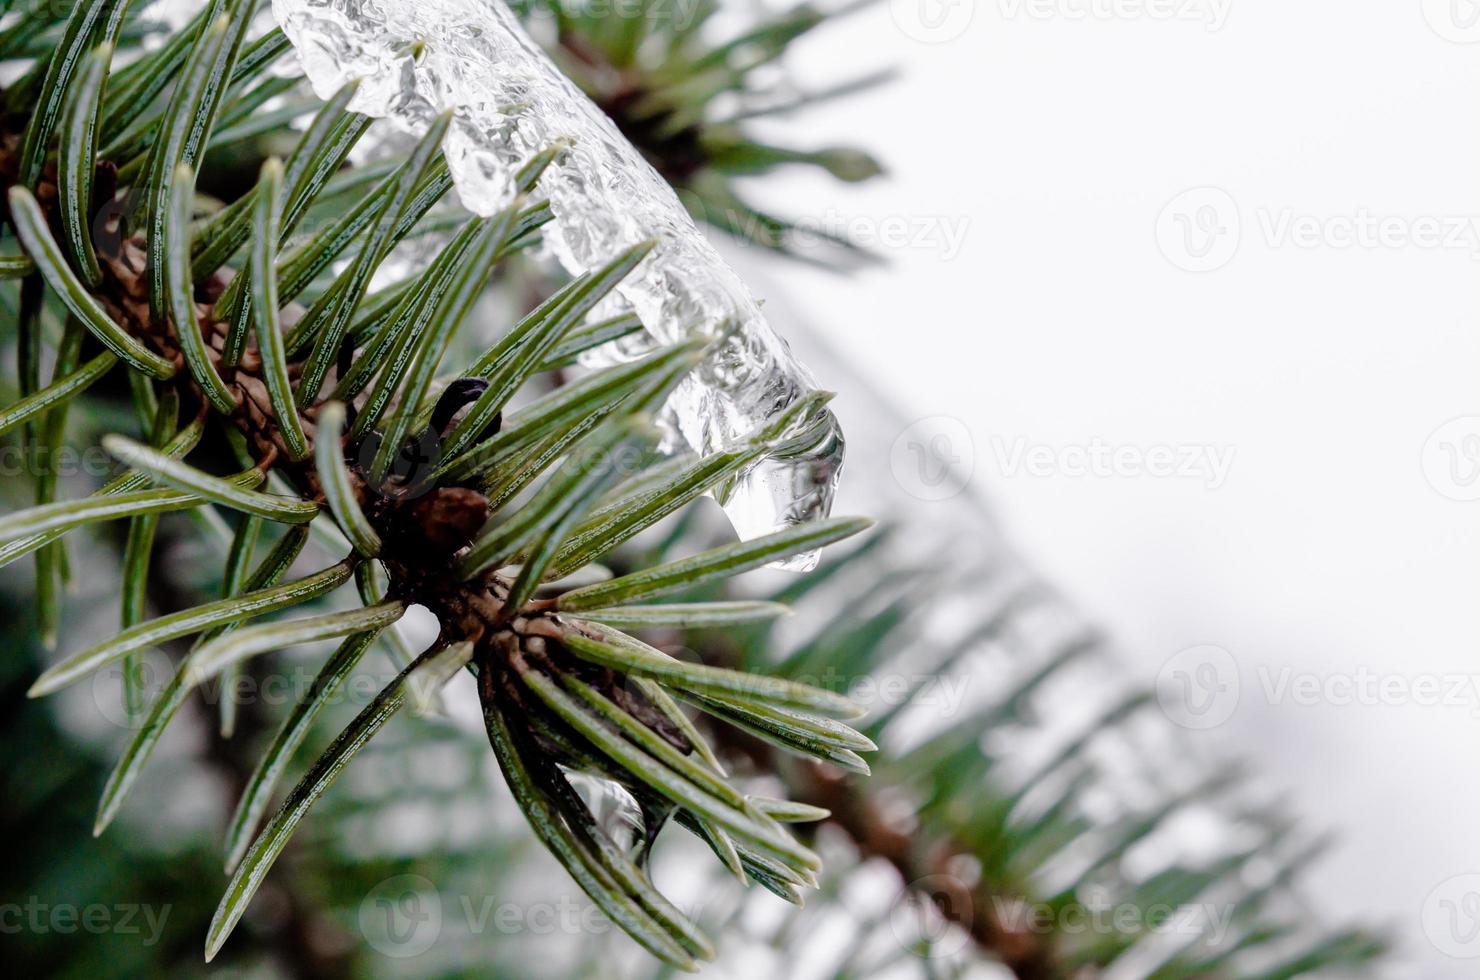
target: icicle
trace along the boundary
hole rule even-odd
[[[546,172],[537,190],[549,199],[556,219],[544,231],[549,248],[573,275],[598,266],[627,246],[652,237],[659,246],[620,288],[621,300],[637,311],[647,335],[609,346],[598,355],[609,361],[632,359],[658,343],[672,343],[699,329],[711,334],[732,323],[740,326],[722,350],[680,387],[668,405],[670,442],[706,453],[731,446],[817,385],[770,326],[744,284],[703,237],[670,188],[613,125],[556,67],[527,35],[503,0],[273,0],[273,13],[294,45],[315,91],[326,99],[353,77],[364,80],[350,108],[419,132],[434,115],[451,106],[458,110],[444,147],[462,204],[478,214],[492,214],[512,197],[511,175],[534,153],[560,140],[570,147]],[[721,500],[739,535],[748,538],[828,515],[843,457],[843,438],[830,415],[787,460],[767,460],[728,487]],[[804,569],[816,562],[809,555],[789,567]]]

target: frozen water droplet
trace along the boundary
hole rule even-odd
[[[568,771],[565,778],[582,800],[603,832],[625,852],[632,854],[644,848],[648,838],[648,824],[640,804],[625,788],[610,779],[584,772]]]
[[[549,199],[555,219],[544,231],[550,250],[573,275],[597,267],[628,246],[652,238],[659,244],[619,288],[621,300],[637,312],[647,332],[647,344],[613,344],[596,355],[611,360],[630,359],[652,343],[672,343],[697,330],[713,334],[728,325],[740,325],[732,342],[686,380],[670,400],[665,422],[678,444],[706,453],[733,446],[817,384],[768,323],[746,286],[705,239],[670,188],[607,118],[549,60],[500,0],[273,0],[273,14],[295,47],[314,91],[326,99],[353,77],[363,81],[351,108],[416,131],[446,107],[458,110],[443,147],[462,203],[477,214],[490,215],[513,199],[513,174],[531,155],[561,140],[569,148],[544,174],[537,191]],[[763,462],[734,482],[720,500],[739,534],[748,538],[828,515],[842,462],[844,443],[836,421],[827,414],[812,447]],[[816,558],[803,555],[788,567],[809,568]]]

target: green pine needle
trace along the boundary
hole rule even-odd
[[[103,667],[128,655],[160,644],[167,640],[195,633],[221,624],[236,622],[265,613],[290,608],[327,594],[349,580],[353,566],[348,562],[342,562],[313,575],[285,584],[221,600],[165,616],[128,629],[57,664],[41,675],[28,692],[28,697],[40,697],[60,689]]]

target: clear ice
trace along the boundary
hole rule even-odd
[[[768,323],[747,287],[702,235],[670,187],[595,105],[565,77],[525,31],[503,0],[273,0],[273,14],[294,46],[316,94],[327,99],[352,78],[362,82],[351,108],[416,133],[447,107],[457,110],[443,148],[462,204],[479,215],[490,215],[513,200],[512,174],[533,154],[559,141],[569,145],[536,189],[549,200],[555,218],[544,230],[547,246],[572,275],[597,267],[623,249],[645,239],[657,240],[655,251],[620,285],[618,301],[637,313],[646,331],[597,353],[606,362],[629,359],[702,330],[711,334],[737,326],[717,351],[673,395],[664,414],[671,448],[710,452],[733,446],[817,384]],[[830,412],[807,430],[803,445],[757,465],[718,495],[737,533],[746,539],[828,515],[841,467],[845,443]],[[803,570],[815,564],[815,556],[804,556],[786,566]]]

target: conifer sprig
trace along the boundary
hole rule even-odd
[[[292,80],[263,74],[287,44],[278,30],[248,39],[257,0],[212,0],[191,24],[151,51],[133,50],[135,4],[86,0],[57,23],[59,43],[4,94],[23,123],[0,142],[12,254],[0,267],[21,289],[22,397],[0,411],[0,432],[61,438],[63,412],[91,389],[127,381],[147,430],[113,432],[101,444],[126,472],[87,498],[51,500],[0,517],[0,564],[33,552],[53,610],[67,533],[128,518],[120,633],[61,659],[36,680],[30,695],[46,695],[170,640],[196,642],[152,704],[104,789],[94,830],[101,834],[122,809],[161,736],[196,686],[283,647],[331,638],[341,641],[262,758],[229,827],[224,864],[234,872],[207,941],[208,958],[220,948],[313,802],[408,699],[420,705],[461,669],[476,676],[492,747],[535,831],[600,906],[653,954],[682,969],[713,956],[713,944],[651,885],[643,860],[612,838],[567,781],[570,771],[599,773],[644,801],[652,835],[670,818],[700,835],[730,869],[798,901],[821,863],[774,815],[731,786],[680,700],[727,723],[762,731],[802,754],[861,771],[869,740],[837,720],[853,708],[835,692],[670,658],[619,629],[749,623],[784,611],[770,603],[634,604],[856,534],[867,521],[836,521],[585,589],[558,584],[788,442],[822,406],[806,399],[737,450],[655,467],[651,415],[707,351],[704,339],[658,349],[642,360],[586,374],[510,411],[518,392],[593,347],[642,328],[631,314],[589,322],[592,312],[645,257],[652,243],[638,243],[563,287],[464,367],[450,354],[494,268],[534,243],[549,208],[521,199],[492,218],[463,218],[429,265],[373,293],[368,285],[399,243],[447,226],[447,209],[433,213],[452,183],[440,146],[451,116],[437,118],[406,157],[360,174],[343,164],[369,121],[347,110],[352,85],[321,106],[283,161],[264,159],[257,182],[226,201],[208,202],[214,147],[274,131],[303,113]],[[412,661],[334,742],[270,818],[271,799],[325,701],[412,603],[431,609],[442,625],[438,643]],[[223,598],[147,617],[150,555],[159,514],[197,511],[228,545]],[[352,547],[348,557],[291,579],[286,572],[327,521]],[[39,382],[42,315],[55,307],[69,315],[50,384]],[[562,146],[536,153],[517,179],[526,195]],[[0,34],[0,55],[20,49],[33,34]],[[216,509],[236,513],[236,530],[224,527]],[[237,459],[238,471],[221,475],[219,459]],[[258,541],[278,538],[260,559]]]
[[[1227,774],[1153,797],[1108,820],[1099,815],[1096,748],[1143,721],[1149,697],[1131,691],[1024,774],[1002,750],[1031,726],[1035,694],[1093,655],[1098,637],[1076,637],[1008,678],[998,695],[922,737],[901,702],[854,721],[852,705],[804,682],[820,675],[884,680],[931,614],[937,579],[878,569],[884,534],[766,599],[727,587],[737,573],[856,534],[867,522],[842,518],[753,541],[683,547],[685,519],[644,562],[633,537],[786,443],[821,401],[802,403],[776,425],[721,454],[650,464],[646,418],[706,353],[702,338],[555,384],[542,377],[596,346],[643,329],[635,314],[590,317],[649,247],[643,242],[555,291],[479,355],[458,364],[453,337],[489,272],[535,243],[550,214],[536,187],[560,145],[535,153],[517,179],[524,207],[485,221],[443,206],[452,180],[432,135],[415,155],[345,166],[372,121],[348,110],[356,82],[323,103],[302,99],[293,78],[265,72],[289,47],[280,29],[247,37],[259,0],[205,1],[193,21],[152,47],[136,2],[18,0],[0,37],[0,59],[21,64],[1,96],[0,181],[7,191],[0,287],[19,314],[0,328],[17,345],[18,399],[0,408],[0,433],[48,460],[84,407],[105,418],[122,471],[84,497],[43,467],[31,508],[0,516],[0,566],[36,556],[36,618],[44,639],[57,638],[73,531],[123,520],[119,634],[58,659],[33,685],[41,696],[165,642],[190,646],[107,777],[93,827],[101,835],[124,809],[162,736],[206,674],[227,678],[282,644],[341,637],[248,775],[222,846],[229,885],[209,931],[208,954],[219,951],[314,803],[406,702],[420,714],[442,685],[474,674],[491,749],[533,831],[603,911],[668,968],[693,969],[715,945],[653,886],[645,863],[652,836],[666,820],[704,840],[722,871],[798,905],[819,881],[832,899],[849,867],[819,872],[808,823],[844,832],[870,870],[885,861],[988,959],[1026,980],[1133,969],[1158,979],[1294,975],[1360,966],[1382,948],[1362,930],[1316,935],[1280,901],[1320,849],[1294,838],[1281,815],[1245,805]],[[710,2],[588,6],[536,0],[516,5],[535,27],[553,25],[552,47],[568,71],[679,190],[698,219],[784,252],[793,226],[746,203],[733,178],[799,164],[862,180],[880,168],[850,149],[798,150],[757,140],[743,124],[860,90],[880,75],[808,92],[764,92],[768,66],[831,16],[803,6],[716,43]],[[1137,910],[1215,899],[1232,914],[1224,944],[1201,933],[1169,947],[1146,930],[1067,932],[1017,929],[999,910],[1018,901],[1061,913],[1087,892]],[[150,611],[156,530],[171,512],[195,518],[226,558],[219,599]],[[1257,831],[1243,849],[1210,863],[1178,861],[1148,878],[1128,858],[1189,810],[1204,813],[1228,799]],[[316,722],[380,640],[404,667],[294,784],[287,778]],[[596,774],[625,788],[648,820],[634,847],[616,839],[574,791],[569,773]],[[868,580],[782,660],[771,624],[853,570]],[[1002,643],[1020,612],[1043,597],[1023,593],[991,609],[961,642],[930,651],[931,676],[957,669],[979,643]],[[368,282],[399,243],[447,234],[430,264],[372,293]],[[411,601],[434,610],[444,634],[422,654],[406,649],[393,623]],[[721,760],[765,771],[805,803],[746,794]],[[933,929],[913,948],[926,975],[961,975],[941,946],[956,936]],[[908,972],[896,941],[876,964],[860,941],[835,973]],[[700,657],[677,659],[637,639],[681,627]],[[221,178],[223,145],[261,171],[247,189]],[[895,908],[861,914],[859,937],[898,935]],[[794,919],[774,942],[789,957],[788,941],[816,934]],[[849,903],[813,903],[830,930]],[[943,873],[969,881],[965,891],[931,891]],[[132,396],[138,425],[118,419],[117,395]],[[904,799],[916,812],[907,829],[892,818]],[[782,754],[833,763],[797,767]]]

